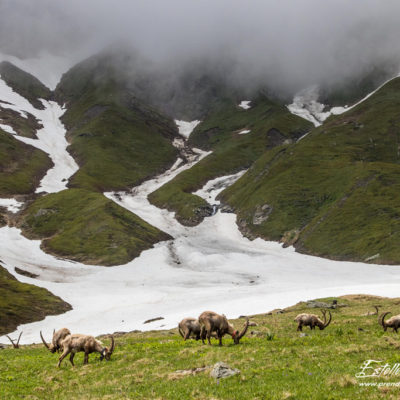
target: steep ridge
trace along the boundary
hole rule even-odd
[[[61,119],[67,128],[67,137],[70,143],[69,150],[79,165],[79,169],[69,182],[69,187],[82,188],[98,191],[127,189],[163,171],[173,164],[177,155],[177,150],[172,144],[174,137],[178,136],[178,131],[173,121],[137,99],[134,93],[128,89],[125,81],[119,78],[111,63],[101,57],[95,56],[77,65],[63,76],[55,91],[58,101],[66,104],[67,110]]]
[[[199,189],[208,181],[220,176],[229,175],[250,167],[254,161],[266,151],[284,143],[293,142],[310,130],[313,124],[290,113],[284,106],[261,95],[252,102],[249,108],[244,108],[231,101],[226,101],[207,116],[203,122],[197,126],[188,141],[189,145],[212,151],[210,155],[190,169],[184,172],[149,196],[149,200],[155,205],[161,208],[165,208],[176,213],[176,217],[181,223],[191,226],[195,225],[202,221],[204,217],[212,213],[212,207],[203,199],[192,193]]]
[[[238,215],[238,224],[242,232],[250,237],[261,237],[268,240],[280,240],[287,244],[295,244],[298,251],[341,260],[345,259],[398,264],[400,260],[400,252],[397,245],[400,235],[397,222],[400,209],[398,193],[399,187],[399,154],[400,121],[398,114],[400,103],[400,79],[396,77],[360,104],[341,115],[330,117],[325,123],[296,144],[282,146],[263,155],[239,181],[221,194],[222,202],[230,205]]]
[[[1,132],[0,143],[4,148],[5,157],[0,161],[4,171],[0,177],[0,186],[4,195],[20,194],[36,186],[36,192],[55,193],[52,195],[30,200],[31,204],[18,217],[18,224],[29,237],[47,239],[42,242],[43,248],[55,254],[91,264],[113,265],[125,263],[135,257],[158,241],[169,239],[169,236],[146,223],[136,216],[127,212],[108,200],[101,193],[82,190],[64,191],[70,178],[79,168],[67,151],[68,144],[65,137],[66,130],[59,120],[64,111],[57,103],[37,98],[42,92],[34,90],[41,85],[30,75],[6,63],[9,71],[17,70],[17,79],[21,78],[17,94],[4,80],[0,80],[0,96],[4,109],[13,113],[17,120],[29,120],[29,115],[37,122],[37,131],[32,127],[34,137],[21,136],[8,124],[10,120],[3,121],[3,129],[7,129],[7,133]],[[43,165],[40,171],[43,175],[47,166],[47,174],[43,176],[39,186],[36,178],[39,160],[30,160],[32,151],[27,145],[15,147],[15,139],[31,145],[48,153],[53,161],[53,169],[50,163]],[[22,206],[11,202],[12,199],[6,199],[0,203],[8,208],[11,213],[17,211]],[[44,107],[40,109],[33,106],[34,98]],[[20,94],[29,94],[30,102]],[[37,159],[39,153],[33,153]],[[107,154],[103,154],[103,158],[107,158]]]

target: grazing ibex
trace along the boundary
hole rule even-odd
[[[84,364],[88,364],[88,358],[90,353],[97,352],[101,354],[100,358],[101,362],[104,358],[109,361],[110,359],[115,347],[114,339],[111,335],[111,347],[109,348],[104,346],[100,341],[89,335],[77,334],[73,334],[68,336],[60,343],[63,348],[63,352],[59,359],[58,366],[60,368],[61,363],[66,356],[70,353],[70,363],[74,366],[73,360],[76,353],[79,352],[84,352]]]
[[[10,341],[11,342],[14,349],[19,349],[19,345],[20,339],[22,335],[23,332],[21,332],[17,340],[17,343],[14,343],[14,340],[12,339],[7,335],[6,336]]]
[[[326,318],[326,311],[322,310],[324,321],[321,320],[317,315],[313,314],[304,313],[297,315],[294,321],[298,323],[297,331],[302,331],[302,327],[305,326],[309,326],[311,330],[312,329],[316,329],[315,328],[317,325],[321,331],[322,330],[326,328],[330,323],[332,318],[330,311],[328,311],[329,313],[329,319],[327,323]]]
[[[179,332],[185,341],[191,336],[198,340],[200,339],[201,326],[198,320],[194,318],[185,318],[179,323],[178,328]]]
[[[53,333],[52,343],[49,345],[47,343],[44,339],[41,330],[40,332],[40,336],[42,341],[45,346],[51,353],[55,353],[57,351],[59,352],[63,350],[62,347],[61,343],[67,336],[71,335],[71,334],[70,330],[66,328],[63,328],[57,331],[54,330]]]
[[[390,313],[391,312],[386,312],[379,318],[378,316],[378,323],[380,323],[381,324],[385,332],[387,329],[388,328],[393,328],[393,331],[398,332],[398,328],[400,327],[400,315],[397,315],[392,317],[386,321],[384,319],[388,313],[389,315]]]
[[[201,326],[198,319],[197,319],[189,317],[185,318],[179,323],[178,328],[180,334],[184,339],[185,341],[191,337],[196,338],[194,339],[198,340],[202,337],[200,336],[201,330]],[[217,338],[216,332],[212,332],[211,336],[215,338]]]
[[[367,316],[378,315],[379,312],[378,307],[380,306],[374,306],[374,307],[376,311],[373,312],[369,311],[366,313],[361,315],[363,316]]]
[[[233,339],[235,344],[238,344],[241,338],[246,334],[249,324],[249,320],[246,316],[246,322],[243,329],[240,333],[234,327],[231,323],[229,323],[225,315],[220,315],[214,312],[210,311],[204,311],[199,317],[199,322],[201,326],[201,331],[200,335],[203,342],[203,344],[206,337],[210,346],[211,344],[210,339],[214,331],[219,341],[219,346],[222,346],[222,337],[226,334],[231,335]]]

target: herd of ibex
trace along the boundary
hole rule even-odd
[[[211,346],[211,337],[215,338],[219,340],[219,346],[222,346],[222,340],[223,336],[228,334],[232,337],[234,344],[238,344],[240,340],[246,333],[250,324],[249,318],[247,318],[241,331],[238,330],[229,322],[224,314],[221,315],[211,311],[204,311],[197,319],[193,318],[185,318],[178,324],[178,331],[185,341],[190,338],[201,339],[204,345],[206,339]],[[41,331],[40,336],[44,345],[51,353],[62,352],[59,358],[58,365],[59,368],[64,358],[69,354],[70,363],[74,366],[73,360],[76,353],[80,352],[84,352],[84,364],[88,363],[89,354],[96,352],[100,354],[100,360],[110,360],[115,347],[114,337],[110,335],[111,343],[110,347],[104,346],[100,341],[89,335],[77,334],[72,334],[68,328],[63,328],[57,331],[53,330],[53,336],[51,344],[46,343]],[[302,331],[303,326],[309,326],[312,331],[317,327],[322,330],[328,327],[332,319],[331,311],[327,320],[327,310],[322,310],[323,320],[314,314],[304,313],[299,314],[295,317],[294,321],[298,324],[297,331]],[[391,312],[386,312],[378,317],[378,322],[383,328],[385,332],[390,327],[396,332],[400,327],[400,315],[394,316],[385,321],[385,317]],[[19,340],[23,332],[20,333],[17,343],[7,336],[12,343],[14,348],[19,348]],[[375,306],[376,312],[369,312],[363,316],[375,315],[379,315],[377,306]]]

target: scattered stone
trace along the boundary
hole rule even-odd
[[[262,206],[257,206],[255,211],[253,217],[252,221],[253,225],[259,225],[266,221],[273,210],[272,206],[267,205],[269,204],[265,204]]]
[[[300,337],[304,337],[308,336],[308,334],[303,332],[302,331],[299,335]]]
[[[162,320],[165,318],[163,317],[157,317],[155,318],[154,318],[144,321],[143,325],[144,324],[145,324],[160,320]]]
[[[26,277],[34,278],[34,279],[39,277],[39,275],[35,274],[19,268],[17,267],[15,267],[15,272],[21,275],[28,276]]]
[[[235,212],[234,208],[229,205],[223,205],[219,207],[220,212],[223,213],[233,213]]]
[[[226,378],[238,374],[240,374],[240,370],[234,368],[230,368],[226,363],[222,362],[217,362],[214,366],[210,374],[210,376],[216,379]]]
[[[265,332],[257,331],[252,331],[249,333],[253,336],[258,337],[263,337],[265,336]]]
[[[332,309],[336,309],[338,306],[337,302],[335,299],[331,304],[324,302],[316,301],[312,300],[307,302],[307,307],[310,308],[321,308]]]
[[[198,207],[194,210],[196,214],[197,215],[201,218],[212,216],[214,211],[213,207],[209,205],[205,205],[207,206],[202,206]]]
[[[186,370],[178,370],[169,374],[168,377],[169,380],[176,380],[182,378],[186,376],[196,375],[200,373],[205,371],[211,367],[200,367],[198,368],[193,368]]]
[[[256,322],[252,321],[250,321],[248,326],[258,326],[258,324]]]
[[[376,259],[380,257],[380,253],[378,253],[376,254],[371,256],[365,259],[364,262],[368,262]]]
[[[285,311],[283,309],[279,309],[274,312],[277,314],[283,314]]]

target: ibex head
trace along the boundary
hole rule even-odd
[[[232,331],[231,335],[234,341],[234,344],[238,344],[241,338],[246,334],[249,324],[249,320],[247,317],[243,328],[241,332],[238,331],[240,330],[235,330],[233,329],[233,333]],[[231,327],[233,328],[233,326]]]
[[[324,319],[323,323],[318,325],[320,329],[321,330],[325,329],[330,323],[332,318],[331,312],[328,310],[329,315],[329,319],[330,320],[326,321],[326,310],[322,310],[323,317]]]
[[[109,361],[114,350],[115,346],[115,344],[113,336],[111,336],[111,346],[110,348],[106,347],[103,348],[100,353],[100,360],[101,362],[104,358],[108,361]]]
[[[391,313],[392,312],[386,312],[384,313],[383,313],[380,319],[380,323],[382,326],[385,332],[386,331],[387,331],[388,326],[386,324],[384,320],[386,316],[387,315]],[[379,320],[378,321],[379,323]]]
[[[57,346],[55,346],[52,342],[50,345],[44,340],[41,330],[40,332],[40,336],[42,341],[45,346],[51,353],[55,353],[57,350]],[[53,338],[55,333],[55,328],[53,331]]]

